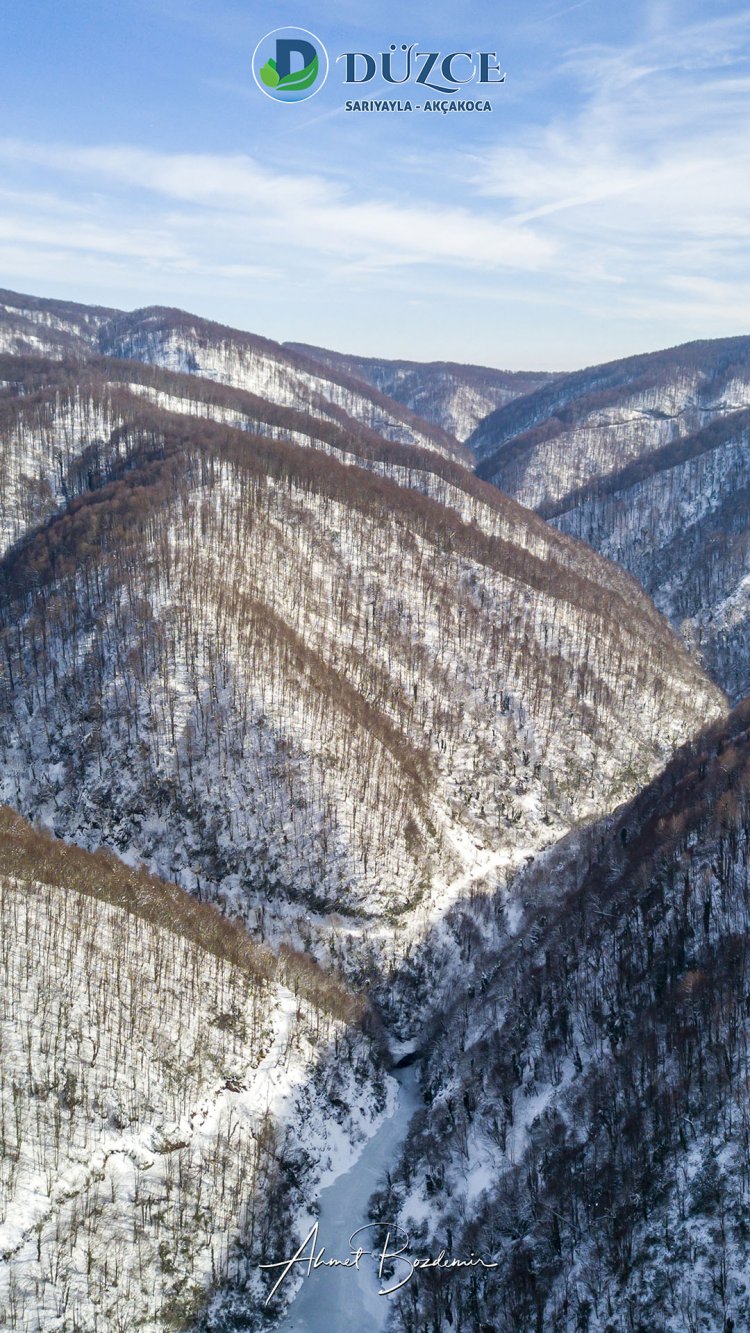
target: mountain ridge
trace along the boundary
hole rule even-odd
[[[603,383],[567,376],[500,408],[508,439],[486,457],[547,489],[537,512],[499,489],[456,440],[356,378],[264,340],[162,306],[126,313],[0,295],[0,605],[0,797],[16,810],[0,809],[0,913],[25,926],[2,932],[11,998],[25,969],[59,1034],[52,1055],[15,998],[5,1016],[31,1156],[46,1166],[35,1215],[22,1213],[18,1176],[3,1176],[9,1241],[0,1247],[0,1323],[38,1333],[75,1299],[82,1333],[120,1333],[136,1316],[155,1330],[263,1328],[264,1261],[302,1238],[320,1182],[346,1167],[396,1103],[386,1067],[404,1049],[417,1059],[425,1101],[403,1155],[372,1199],[373,1218],[404,1223],[417,1249],[491,1253],[493,1282],[425,1275],[402,1296],[393,1319],[405,1333],[491,1328],[499,1333],[628,1333],[655,1309],[670,1332],[745,1317],[742,1228],[710,1247],[710,1232],[734,1205],[750,1236],[750,1201],[743,1192],[741,1077],[750,1030],[739,1012],[750,981],[742,950],[750,755],[747,703],[730,714],[684,626],[692,604],[709,620],[719,591],[741,587],[749,407],[731,413],[750,339],[602,370]],[[81,1173],[69,1205],[52,1186],[60,1149],[84,1141],[106,1186]],[[687,1052],[717,1086],[695,1105],[669,1052]],[[441,413],[457,389],[430,366],[421,387]],[[14,1135],[11,1085],[0,1076],[0,1134]],[[141,1201],[165,1193],[134,1249]],[[659,1276],[665,1255],[684,1289],[683,1306]],[[643,1199],[675,1241],[653,1241]],[[102,1005],[89,1015],[81,988],[93,975]],[[717,1022],[735,1034],[727,1068]],[[84,1067],[96,1035],[107,1057]],[[253,1022],[238,1023],[242,986]],[[650,597],[649,562],[664,576]],[[686,1176],[681,1214],[673,1179]]]
[[[477,365],[440,361],[423,363],[411,360],[353,356],[301,343],[284,343],[288,346],[334,368],[339,367],[375,386],[448,430],[463,441],[490,411],[516,397],[527,394],[548,380],[560,377],[552,372],[506,371]]]
[[[154,400],[121,384],[128,363],[100,362],[93,399],[85,385],[92,363],[71,371],[84,396],[63,393],[64,366],[54,361],[50,394],[38,388],[46,367],[38,361],[32,380],[42,405],[24,391],[25,360],[15,381],[3,365],[11,439],[25,451],[24,421],[40,407],[49,437],[48,467],[59,468],[59,436],[72,440],[56,496],[9,550],[0,570],[5,644],[5,799],[94,845],[102,839],[147,859],[165,876],[212,886],[234,910],[253,910],[277,936],[292,925],[281,910],[291,891],[296,932],[303,932],[305,895],[316,911],[412,914],[421,899],[439,909],[449,883],[468,872],[480,878],[565,831],[570,820],[599,812],[601,794],[587,774],[596,754],[607,767],[608,801],[654,771],[705,709],[724,706],[632,579],[445,459],[327,423],[318,425],[275,405],[269,413],[283,438],[255,433],[262,406],[231,391],[233,405],[247,409],[246,430],[190,412],[168,411],[157,400],[178,401],[186,381],[199,396],[206,380],[135,366],[133,388],[153,387]],[[237,807],[224,805],[210,764],[220,763]],[[278,802],[278,832],[262,807],[264,781]],[[621,760],[606,759],[607,738],[619,725]],[[101,719],[99,757],[86,740],[91,718]],[[124,738],[134,732],[145,752],[143,771]],[[212,412],[225,391],[209,385],[203,408]],[[46,635],[42,690],[31,683]],[[241,663],[264,662],[258,687]],[[144,814],[157,803],[170,828]],[[212,728],[237,740],[218,748]],[[629,702],[625,726],[615,691]]]
[[[750,530],[748,409],[750,405],[750,337],[687,344],[664,352],[577,373],[490,416],[469,441],[483,459],[476,470],[567,533],[580,538],[633,573],[734,703],[750,692]]]
[[[6,291],[0,293],[0,349],[16,354],[76,354],[84,360],[94,352],[152,362],[254,390],[284,405],[301,407],[306,402],[318,412],[343,420],[351,414],[398,441],[420,444],[468,464],[470,456],[455,438],[359,380],[325,367],[262,336],[234,329],[175,308],[156,306],[125,312],[64,302],[51,302]],[[39,329],[46,329],[46,344],[40,335]]]

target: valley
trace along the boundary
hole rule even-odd
[[[748,620],[745,614],[750,340],[697,344],[565,376],[366,359],[268,340],[161,306],[128,312],[0,292],[0,874],[4,979],[0,1324],[20,1333],[91,1333],[341,1328],[356,1308],[364,1330],[631,1333],[655,1309],[665,1330],[740,1328],[748,1316],[746,1066]],[[402,1225],[417,1252],[487,1253],[498,1269],[421,1276],[387,1303],[352,1273],[324,1273],[267,1301],[273,1263],[308,1234],[320,1206],[320,1232],[372,1222]],[[417,1052],[408,1071],[392,1067],[402,1051]]]

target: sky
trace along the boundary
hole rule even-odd
[[[125,308],[169,304],[280,340],[302,341],[363,355],[466,361],[505,368],[565,370],[698,338],[750,333],[750,6],[729,0],[634,0],[500,0],[346,3],[168,0],[27,0],[4,11],[0,69],[0,285],[24,292]],[[506,82],[488,91],[491,113],[352,113],[345,99],[417,96],[376,79],[363,90],[346,90],[338,54],[415,42],[421,51],[496,51]],[[269,31],[285,24],[311,29],[326,47],[332,64],[326,85],[306,102],[283,104],[263,95],[252,78],[252,52]]]

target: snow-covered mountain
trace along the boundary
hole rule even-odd
[[[667,352],[602,366],[570,376],[486,418],[468,442],[481,459],[478,472],[564,530],[585,540],[633,573],[705,662],[714,679],[736,700],[750,692],[750,560],[748,556],[750,450],[748,440],[750,396],[750,339],[740,338],[691,344]]]
[[[465,440],[488,414],[518,397],[531,393],[556,377],[546,372],[512,372],[471,365],[445,362],[419,362],[359,357],[302,344],[288,343],[284,346],[295,350],[334,370],[338,370],[372,385],[391,398],[405,405],[426,419],[438,425],[460,440]]]
[[[403,1227],[412,1254],[478,1256],[496,1267],[422,1275],[403,1290],[396,1327],[407,1333],[491,1328],[496,1333],[624,1333],[631,1329],[734,1331],[750,1326],[750,1197],[747,1084],[750,1055],[750,883],[750,705],[746,704],[677,754],[662,776],[622,811],[540,859],[519,878],[512,892],[453,913],[454,935],[462,953],[467,989],[452,1007],[442,1009],[427,1036],[426,1109],[415,1123],[400,1165],[375,1203],[375,1215]]]
[[[103,843],[196,891],[207,892],[275,939],[324,942],[334,960],[344,950],[358,975],[402,939],[402,949],[468,884],[512,874],[524,857],[635,793],[703,721],[722,712],[723,701],[631,578],[437,454],[345,432],[267,407],[235,391],[198,392],[205,381],[121,361],[66,366],[38,363],[3,369],[9,471],[45,500],[39,519],[0,563],[0,626],[3,636],[0,790],[9,804],[91,848]]]
[[[560,529],[581,538],[634,573],[658,606],[700,655],[710,673],[736,701],[750,692],[750,411],[739,411],[722,417],[695,434],[657,450],[647,458],[586,487],[567,499],[552,520]]]
[[[0,351],[82,359],[102,355],[133,359],[200,376],[255,393],[269,401],[342,424],[361,423],[394,442],[432,449],[447,457],[469,463],[470,456],[454,437],[363,382],[337,370],[332,370],[269,339],[226,327],[176,309],[153,307],[129,313],[36,298],[0,290]]]
[[[87,355],[86,360],[52,360],[39,356],[0,356],[0,424],[3,446],[0,456],[0,547],[2,551],[67,502],[77,485],[93,487],[109,465],[127,449],[126,423],[146,402],[175,413],[216,421],[237,429],[332,453],[343,462],[352,461],[370,468],[391,468],[406,463],[416,479],[426,472],[461,477],[470,485],[469,474],[431,450],[393,446],[378,432],[345,415],[339,420],[311,413],[304,402],[301,410],[287,407],[246,391],[186,373],[167,371],[153,365]],[[75,482],[77,471],[84,466],[89,470]]]
[[[715,419],[750,405],[750,336],[685,345],[665,351],[609,363],[563,377],[485,417],[468,441],[478,458],[480,474],[516,496],[523,503],[535,508],[558,503],[583,485],[614,472],[678,438],[694,433]]]
[[[747,710],[732,713],[695,652],[744,672],[741,602],[731,645],[710,619],[743,580],[750,339],[703,345],[567,377],[508,403],[474,434],[488,479],[474,474],[457,439],[394,400],[399,374],[372,387],[357,370],[168,309],[121,312],[0,293],[0,800],[76,845],[67,848],[0,810],[1,1133],[9,1161],[0,1178],[0,1325],[16,1333],[260,1329],[264,1286],[257,1265],[303,1235],[317,1189],[375,1134],[396,1093],[385,1073],[392,1049],[421,1047],[426,1108],[374,1208],[408,1225],[414,1249],[488,1252],[499,1268],[410,1284],[393,1319],[396,1329],[633,1333],[655,1308],[664,1329],[743,1327],[745,1007]],[[403,388],[425,414],[455,411],[481,371],[430,366]],[[500,468],[536,514],[491,484]],[[689,639],[687,648],[637,580]],[[724,1231],[709,1253],[707,1225]]]
[[[118,312],[112,308],[88,306],[73,302],[39,298],[0,289],[0,352],[18,355],[67,356],[84,357],[97,340],[99,330],[109,322]]]
[[[361,1028],[366,1007],[303,958],[275,958],[205,904],[110,857],[90,855],[40,834],[6,808],[0,810],[0,1143],[0,1327],[31,1332],[186,1328],[223,1284],[248,1285],[259,1308],[269,1286],[257,1263],[307,1212],[309,1193],[321,1177],[343,1168],[380,1121],[388,1093],[371,1044]]]

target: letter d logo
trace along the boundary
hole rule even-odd
[[[287,27],[272,31],[259,42],[253,55],[252,67],[254,79],[261,91],[275,100],[288,102],[305,100],[320,91],[327,77],[329,65],[327,52],[323,44],[313,33],[301,28]]]

